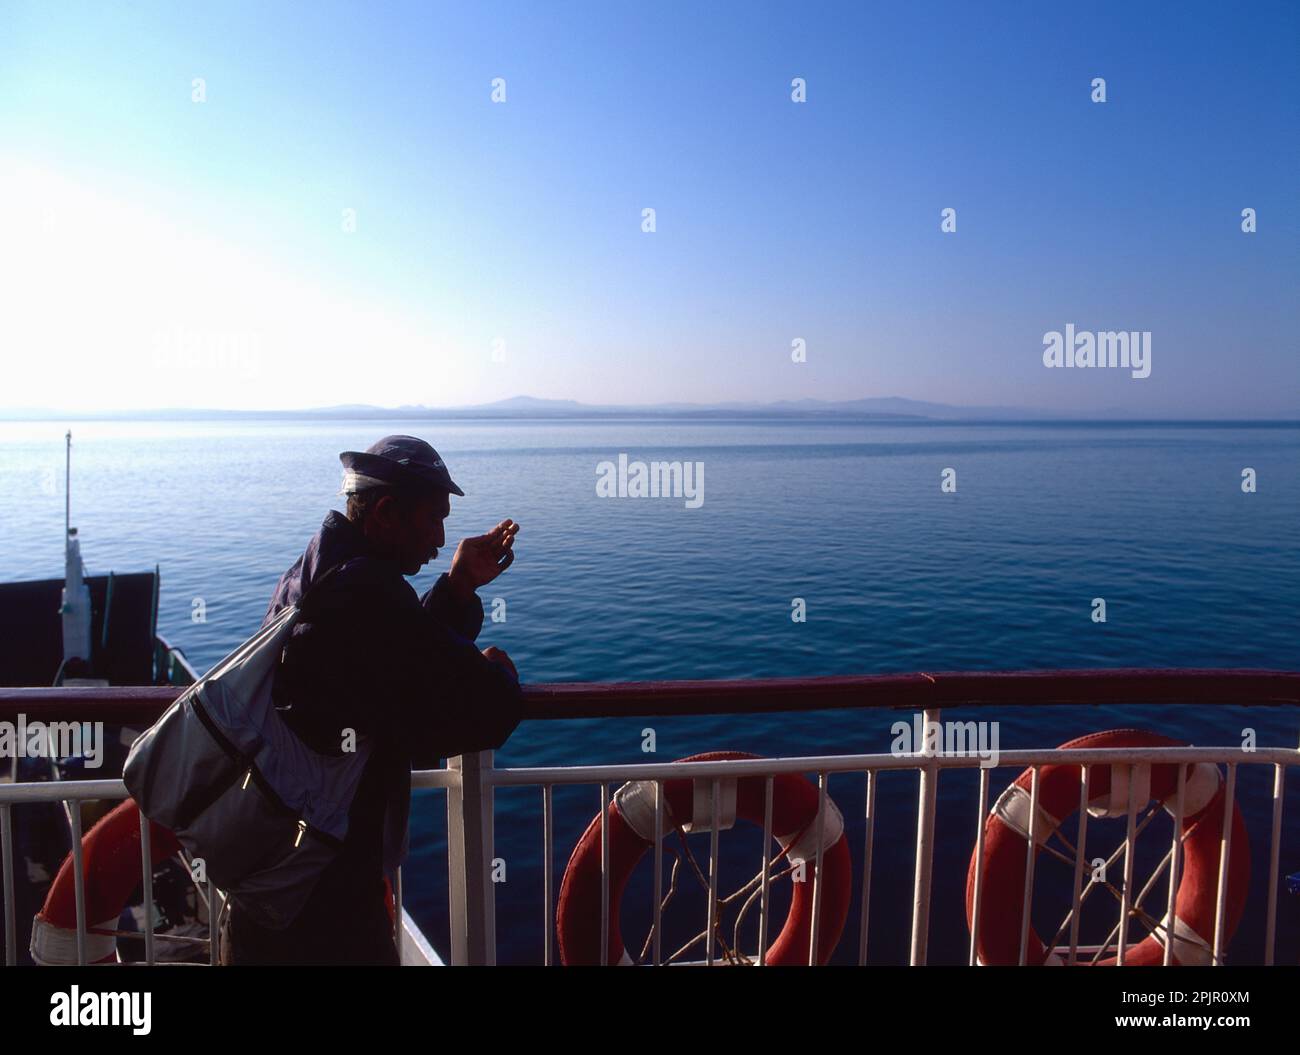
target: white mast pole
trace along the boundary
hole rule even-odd
[[[65,664],[75,657],[89,662],[92,655],[91,631],[92,627],[91,604],[89,589],[85,581],[85,571],[80,552],[80,544],[70,524],[70,468],[71,430],[66,433],[65,486],[65,582],[61,607],[63,638],[63,656]]]

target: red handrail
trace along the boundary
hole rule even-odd
[[[526,718],[543,719],[791,712],[836,709],[1043,705],[1180,704],[1300,705],[1300,671],[1233,669],[1122,669],[919,673],[727,680],[536,684],[524,686]],[[0,720],[14,720],[22,713],[28,721],[99,721],[136,726],[151,724],[184,689],[165,687],[120,687],[0,688]]]

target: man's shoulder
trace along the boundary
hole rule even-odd
[[[333,610],[343,606],[354,610],[359,606],[368,607],[376,605],[420,611],[419,597],[398,569],[390,562],[367,555],[360,555],[341,561],[319,577],[316,584],[310,585],[304,600],[304,615],[308,608],[319,610]]]

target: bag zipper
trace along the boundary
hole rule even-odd
[[[309,825],[305,819],[297,816],[296,812],[283,801],[265,779],[254,763],[248,762],[249,767],[245,775],[241,790],[245,790],[251,780],[269,801],[275,809],[289,817],[295,817],[297,826],[297,834],[293,844],[295,848],[299,846],[304,834],[310,835],[315,839],[328,845],[341,849],[343,844],[341,840]]]

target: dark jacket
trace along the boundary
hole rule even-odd
[[[334,933],[336,950],[348,937],[337,932],[383,896],[383,874],[405,856],[411,768],[434,768],[446,757],[502,746],[521,719],[519,683],[505,670],[485,659],[473,643],[482,626],[483,608],[476,596],[467,604],[455,596],[445,573],[421,599],[403,576],[397,563],[376,555],[358,528],[339,512],[331,511],[294,565],[282,576],[266,613],[264,626],[286,606],[296,603],[332,568],[339,567],[307,600],[282,655],[272,694],[286,722],[313,750],[340,755],[347,730],[374,738],[374,746],[349,813],[349,830],[339,857],[324,871],[300,918],[287,931],[259,935],[248,919],[231,928],[244,945],[273,943],[279,949],[320,940],[313,932],[325,928]]]

